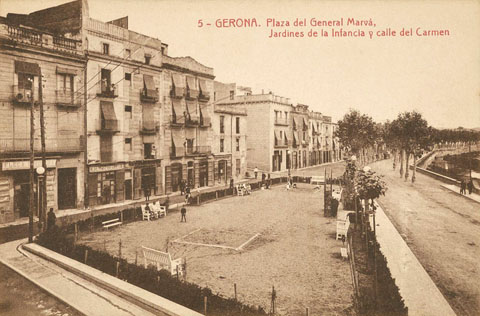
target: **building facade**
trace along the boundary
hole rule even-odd
[[[30,187],[29,168],[31,119],[30,112],[33,106],[34,116],[33,124],[34,134],[35,168],[42,166],[40,158],[41,144],[40,105],[42,102],[45,127],[45,142],[46,170],[44,176],[35,175],[34,183],[35,199],[34,205],[41,204],[40,181],[46,181],[46,208],[65,209],[82,207],[84,203],[84,100],[83,94],[85,58],[82,47],[81,20],[70,20],[70,31],[66,32],[56,28],[55,24],[65,23],[64,6],[61,6],[51,15],[42,10],[29,15],[8,14],[6,18],[0,18],[0,98],[2,105],[0,109],[0,223],[10,222],[29,215]],[[38,215],[38,207],[33,212]],[[81,8],[77,3],[76,8]]]

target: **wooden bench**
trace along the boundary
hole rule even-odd
[[[166,206],[163,206],[159,204],[155,204],[151,206],[152,208],[152,210],[157,218],[161,217],[162,216],[166,216],[167,214]]]
[[[111,227],[115,227],[121,225],[122,223],[119,218],[115,218],[115,219],[104,221],[102,223],[104,229],[107,229]]]
[[[146,204],[142,204],[141,206],[142,214],[142,220],[145,220],[150,221],[151,215],[150,211],[146,210]],[[149,207],[151,207],[150,204]]]
[[[184,267],[182,258],[179,258],[172,261],[170,253],[157,250],[143,246],[142,245],[142,249],[144,260],[144,264],[146,268],[150,264],[156,266],[157,270],[164,269],[169,270],[172,275],[179,275],[183,275],[183,267]]]

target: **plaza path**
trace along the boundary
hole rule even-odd
[[[410,178],[408,182],[400,179],[398,170],[392,171],[392,160],[385,160],[371,164],[372,169],[383,175],[388,187],[387,195],[378,199],[385,212],[452,307],[457,315],[480,315],[480,204],[476,202],[465,198],[443,187],[441,182],[421,174],[417,174],[417,181],[412,185]]]

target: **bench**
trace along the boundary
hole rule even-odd
[[[109,229],[107,228],[118,226],[122,224],[122,222],[117,218],[114,219],[101,222],[104,229]]]
[[[143,246],[142,245],[142,249],[144,260],[144,264],[146,268],[150,265],[154,265],[158,270],[163,269],[169,270],[172,275],[179,275],[183,275],[183,268],[184,266],[182,257],[177,259],[173,260],[172,261],[170,253],[157,250]]]
[[[320,185],[325,184],[325,177],[323,176],[312,176],[310,182],[310,184],[316,185],[314,189],[320,189]]]
[[[146,210],[146,205],[141,205],[142,215],[142,220],[146,220],[150,221],[151,214],[150,211]],[[149,206],[150,208],[150,205]]]
[[[155,203],[156,204],[149,205],[149,206],[154,214],[155,217],[158,218],[161,216],[166,216],[167,214],[166,206],[163,206],[159,204]]]

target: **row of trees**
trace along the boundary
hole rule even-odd
[[[413,111],[400,113],[395,120],[382,123],[375,123],[371,117],[356,110],[350,110],[338,123],[338,128],[335,135],[344,147],[352,154],[357,156],[361,165],[368,163],[377,154],[379,148],[385,149],[392,153],[394,157],[393,168],[395,169],[398,162],[400,163],[400,177],[404,176],[406,181],[409,177],[409,167],[410,157],[413,157],[414,164],[423,151],[430,150],[435,146],[449,146],[460,143],[467,144],[471,144],[480,141],[480,131],[469,130],[461,128],[455,129],[438,129],[431,127],[419,112]],[[415,167],[412,170],[412,182],[415,182]]]

